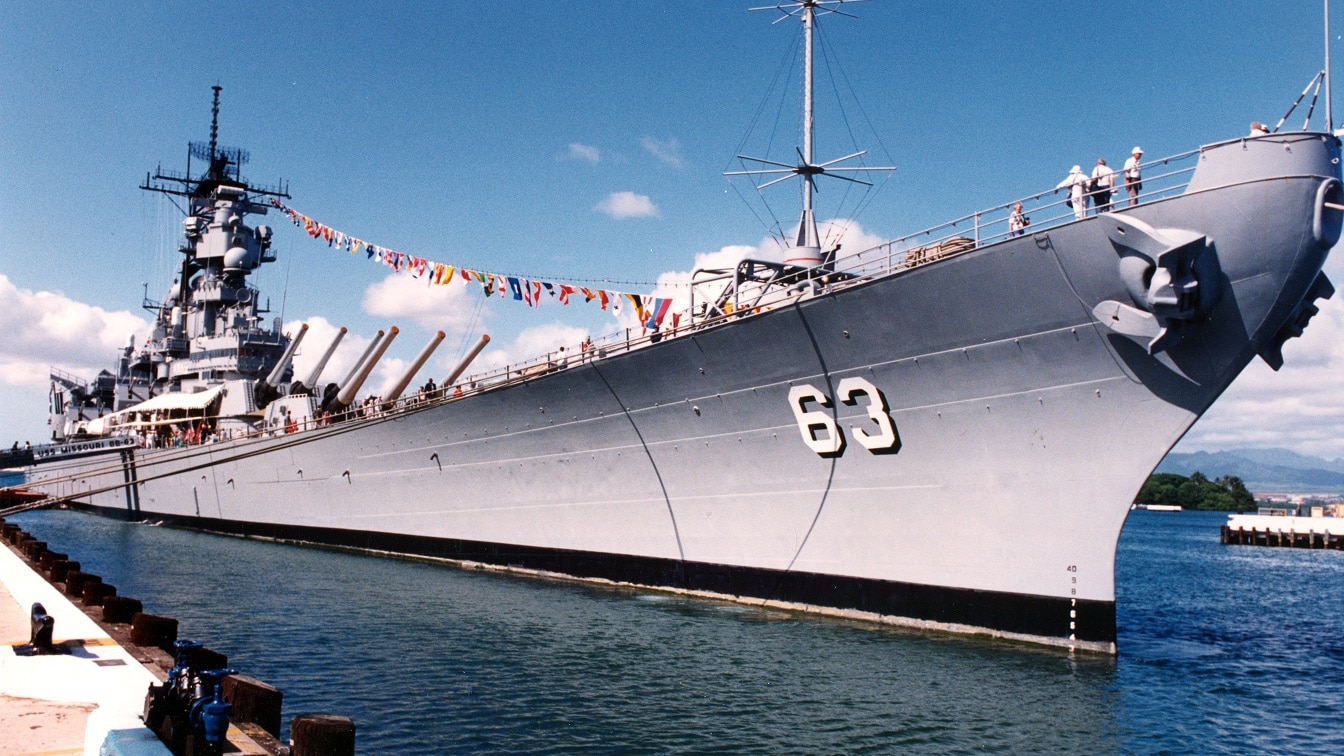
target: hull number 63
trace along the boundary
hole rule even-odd
[[[841,379],[836,390],[836,398],[842,405],[856,406],[862,397],[866,398],[867,422],[849,429],[855,442],[874,454],[899,452],[901,442],[893,420],[888,413],[888,407],[883,393],[868,380],[856,376]],[[789,404],[796,418],[804,444],[822,457],[833,457],[843,454],[847,439],[835,420],[833,412],[825,410],[833,406],[830,397],[811,385],[804,384],[792,387],[789,393]],[[817,407],[808,409],[809,402]]]

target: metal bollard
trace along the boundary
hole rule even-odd
[[[54,618],[48,615],[42,603],[34,603],[31,608],[30,625],[30,644],[34,649],[36,653],[43,654],[52,653],[54,649],[52,642],[54,630]]]
[[[13,646],[13,655],[22,656],[67,654],[71,651],[63,644],[59,646],[53,644],[54,626],[54,618],[48,615],[42,603],[34,603],[31,608],[30,615],[30,643]]]

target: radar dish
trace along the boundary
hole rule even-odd
[[[219,146],[214,149],[214,155],[211,154],[211,143],[194,141],[189,144],[191,157],[209,161],[216,156],[222,156],[228,158],[229,164],[235,167],[240,167],[247,164],[251,158],[248,151],[240,148]]]

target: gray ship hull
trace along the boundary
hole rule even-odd
[[[1179,323],[1182,339],[1154,353],[1095,314],[1104,303],[1134,301],[1120,268],[1113,220],[1097,216],[858,283],[762,313],[457,400],[288,436],[219,443],[187,450],[133,450],[32,468],[30,480],[75,474],[59,487],[100,512],[207,529],[420,555],[726,597],[741,600],[1107,652],[1115,650],[1114,561],[1117,540],[1133,498],[1151,470],[1257,353],[1272,352],[1310,304],[1326,254],[1339,235],[1338,186],[1338,142],[1325,134],[1293,134],[1207,147],[1184,194],[1115,213],[1153,228],[1189,231],[1208,240],[1199,284],[1219,294],[1206,313]],[[877,402],[884,401],[897,441],[870,450],[864,442],[887,432]],[[803,389],[831,400],[828,407],[795,399]],[[836,432],[847,441],[839,450],[818,452]],[[808,407],[832,420],[813,424],[798,414]]]

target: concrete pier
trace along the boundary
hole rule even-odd
[[[145,613],[140,601],[120,595],[99,576],[79,571],[79,565],[11,523],[0,520],[0,639],[6,644],[0,650],[0,756],[51,756],[82,753],[92,756],[153,756],[200,753],[222,748],[224,753],[277,756],[287,752],[353,756],[355,724],[347,718],[323,714],[298,716],[291,728],[291,750],[280,744],[282,692],[262,681],[235,673],[218,678],[223,701],[230,709],[223,744],[195,740],[211,736],[188,722],[184,703],[160,685],[172,670],[199,681],[228,668],[228,657],[195,642],[177,643],[178,620]],[[152,708],[146,698],[153,685],[157,690]]]
[[[0,692],[0,754],[170,754],[167,748],[143,724],[140,717],[148,685],[159,681],[155,674],[129,651],[121,646],[70,600],[8,548],[0,547]],[[52,643],[69,653],[27,656],[16,655],[15,647],[29,644],[31,609],[38,602],[55,621]]]

